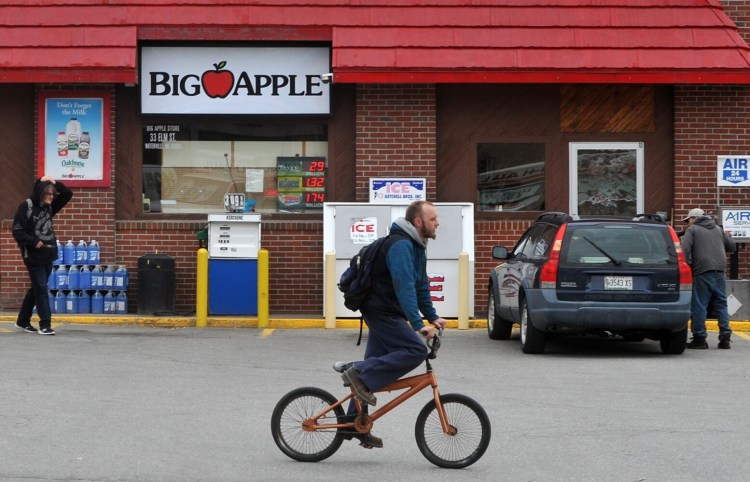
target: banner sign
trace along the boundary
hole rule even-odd
[[[144,114],[330,114],[330,47],[141,47],[141,109]]]

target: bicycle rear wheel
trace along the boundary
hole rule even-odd
[[[479,403],[469,397],[459,394],[446,394],[439,397],[445,412],[449,426],[455,430],[455,434],[446,434],[443,430],[434,399],[428,402],[417,417],[415,428],[416,442],[422,454],[432,463],[443,468],[464,468],[474,463],[481,458],[489,445],[491,436],[491,424],[488,416]]]
[[[277,404],[273,412],[271,422],[271,429],[274,441],[281,451],[294,460],[305,462],[315,462],[323,460],[334,454],[342,444],[343,438],[335,428],[308,431],[303,428],[303,422],[311,417],[320,413],[331,405],[337,402],[336,398],[327,391],[313,387],[302,387],[294,390],[285,395]],[[317,420],[318,425],[323,425],[327,421],[332,424],[344,419],[345,414],[342,407],[338,406],[324,418]]]

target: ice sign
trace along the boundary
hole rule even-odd
[[[377,239],[377,217],[366,217],[364,218],[360,218],[353,220],[350,229],[350,238],[353,244],[370,244]]]
[[[750,157],[718,156],[718,160],[717,164],[718,170],[718,186],[730,186],[737,187],[750,185],[750,177],[749,173],[750,167]]]

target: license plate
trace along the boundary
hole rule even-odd
[[[632,276],[604,276],[604,290],[633,290],[633,280]]]

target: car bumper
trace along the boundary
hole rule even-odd
[[[534,327],[542,331],[601,330],[619,331],[626,330],[668,330],[677,331],[686,328],[690,315],[691,292],[681,292],[677,301],[666,303],[647,303],[640,305],[634,303],[612,302],[571,302],[558,300],[554,289],[538,289],[525,291],[529,316]]]

